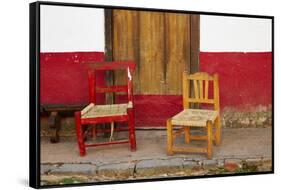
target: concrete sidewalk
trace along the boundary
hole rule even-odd
[[[140,130],[136,131],[137,139],[137,152],[130,152],[129,144],[116,145],[88,148],[86,156],[80,157],[78,154],[77,142],[75,137],[62,138],[59,144],[51,144],[48,138],[41,138],[41,179],[43,184],[65,183],[59,181],[66,178],[75,176],[78,182],[90,182],[112,180],[122,180],[161,177],[181,176],[204,175],[237,172],[271,171],[272,140],[271,133],[272,129],[269,127],[265,128],[223,128],[222,138],[222,142],[220,146],[214,146],[212,160],[207,160],[206,156],[202,154],[175,154],[172,156],[167,156],[166,151],[166,130]],[[196,141],[187,146],[199,146],[206,145],[204,141]],[[126,133],[122,132],[115,136],[116,140],[126,137]],[[182,135],[182,139],[178,139],[177,144],[183,144],[184,140]],[[70,180],[70,183],[74,182]]]

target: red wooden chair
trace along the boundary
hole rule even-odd
[[[75,118],[77,138],[80,156],[84,156],[86,153],[86,148],[91,147],[116,144],[130,143],[131,152],[136,150],[135,130],[134,121],[133,92],[132,81],[132,72],[135,68],[134,62],[104,62],[102,63],[90,63],[89,66],[88,76],[89,88],[89,94],[90,104],[81,111],[75,112]],[[99,143],[90,144],[86,144],[84,139],[87,133],[84,129],[89,125],[94,125],[94,129],[96,124],[101,123],[111,123],[112,127],[114,122],[128,122],[129,134],[129,138],[125,140],[112,141]],[[96,87],[95,72],[98,70],[126,70],[127,76],[127,85],[121,85],[102,87]],[[96,105],[96,93],[113,93],[116,92],[126,92],[128,96],[128,103],[116,104],[100,105]],[[96,130],[93,130],[95,134]]]

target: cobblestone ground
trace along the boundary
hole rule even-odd
[[[161,130],[145,131],[137,131],[137,140],[138,150],[130,153],[128,145],[115,145],[88,149],[85,157],[79,157],[77,147],[76,140],[74,137],[62,138],[61,142],[57,144],[53,144],[49,143],[48,138],[41,138],[41,185],[62,184],[123,180],[173,177],[184,176],[198,176],[220,174],[260,172],[264,172],[271,171],[272,166],[271,151],[271,128],[255,128],[229,129],[223,128],[222,142],[220,146],[214,148],[214,154],[211,160],[206,159],[205,155],[197,154],[175,154],[172,156],[166,156],[166,131]],[[190,144],[190,146],[203,146],[205,142],[197,142]],[[120,133],[114,137],[123,139],[127,133]],[[182,144],[183,139],[179,139],[176,143],[176,145]]]

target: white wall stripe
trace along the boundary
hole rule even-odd
[[[63,52],[86,51],[100,51],[104,52],[105,41],[104,38],[104,9],[92,8],[70,7],[63,6],[59,6],[41,5],[41,52]]]
[[[250,18],[238,17],[212,16],[206,15],[200,15],[200,50],[208,52],[264,52],[271,51],[271,19]]]

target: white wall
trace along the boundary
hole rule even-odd
[[[65,6],[55,6],[41,5],[40,23],[41,31],[41,52],[63,52],[86,51],[100,51],[104,52],[105,41],[104,38],[104,9],[92,8],[69,7]]]
[[[92,8],[69,7],[63,6],[55,6],[41,5],[41,52],[63,52],[86,51],[104,51],[105,42],[104,29],[104,9]],[[211,52],[258,52],[271,51],[271,19],[266,19],[235,17],[218,16],[200,15],[200,51]]]
[[[250,18],[238,17],[214,16],[204,15],[200,15],[200,50],[207,52],[260,52],[271,51],[271,20],[269,19]]]

